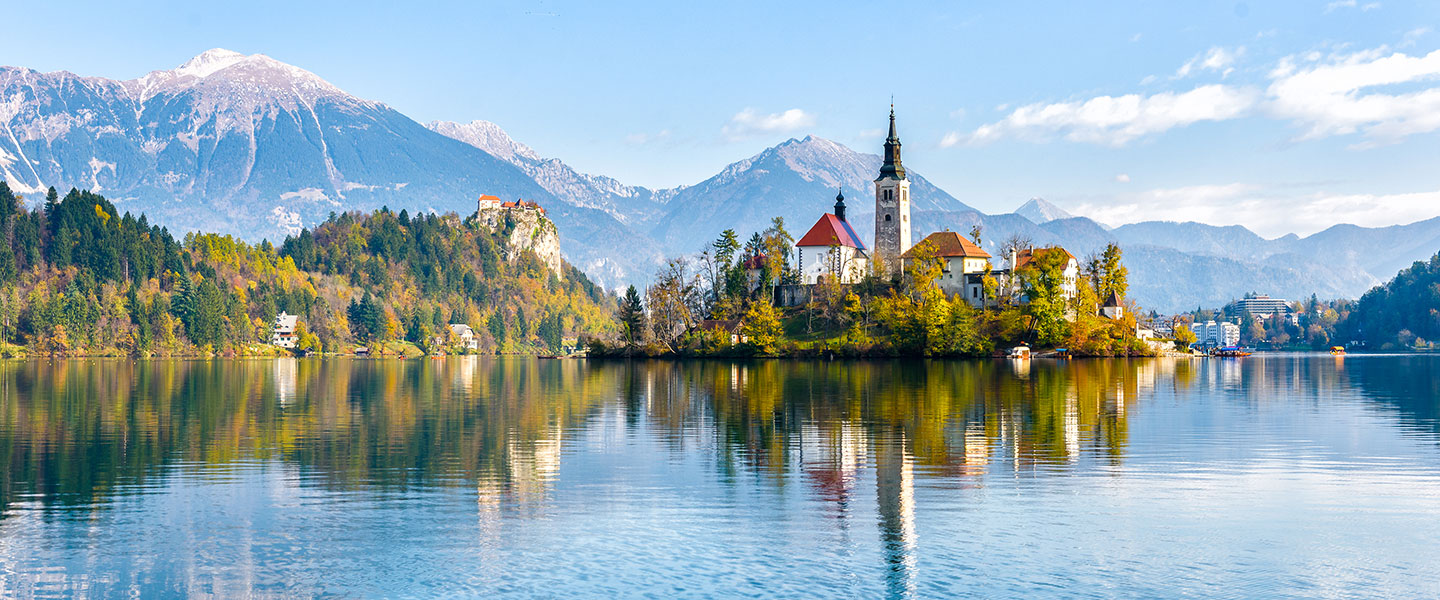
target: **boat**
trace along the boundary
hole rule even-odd
[[[1253,349],[1235,346],[1228,346],[1218,348],[1212,351],[1211,356],[1220,357],[1243,357],[1253,355]]]
[[[1346,354],[1346,349],[1342,346],[1333,346],[1329,349],[1330,354],[1338,356]]]
[[[1021,345],[1023,346],[1017,346],[1011,349],[1008,354],[1008,357],[1014,359],[1029,359],[1031,354],[1030,347]]]

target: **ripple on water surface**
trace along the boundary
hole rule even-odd
[[[1034,361],[1023,369],[1008,361],[840,362],[584,362],[461,357],[440,361],[92,361],[0,363],[0,516],[0,596],[357,596],[950,597],[955,595],[1102,597],[1432,597],[1440,594],[1440,379],[1431,356],[1353,357],[1289,355],[1237,360]]]

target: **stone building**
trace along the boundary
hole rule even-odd
[[[942,262],[942,271],[934,284],[949,296],[960,295],[977,308],[986,302],[983,283],[984,274],[989,267],[990,255],[970,240],[952,231],[942,231],[930,234],[918,244],[902,253],[901,258],[907,263],[916,257],[917,249],[925,247]]]
[[[901,255],[911,247],[910,200],[910,184],[901,160],[901,144],[896,132],[893,104],[890,113],[889,133],[884,145],[884,160],[879,175],[875,181],[875,257],[888,270],[900,269]]]

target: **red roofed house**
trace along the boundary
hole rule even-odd
[[[745,271],[747,279],[747,290],[753,292],[761,287],[764,266],[767,259],[766,255],[762,254],[758,254],[745,260],[742,265]]]
[[[869,267],[869,256],[865,245],[845,218],[845,208],[843,194],[837,195],[834,214],[826,213],[817,222],[796,244],[798,251],[798,268],[803,284],[816,284],[823,275],[837,278],[840,283],[855,283],[864,277]]]
[[[481,211],[488,209],[496,209],[501,208],[501,200],[497,196],[485,194],[479,197],[478,202],[478,210]]]
[[[1029,248],[1017,251],[1012,251],[1010,260],[1012,267],[1012,272],[1017,273],[1025,270],[1037,257],[1056,252],[1063,253],[1062,259],[1064,263],[1063,274],[1064,280],[1061,287],[1066,295],[1073,298],[1078,292],[1079,263],[1077,258],[1062,247],[1055,246],[1044,248]],[[1017,277],[1012,284],[1018,289],[1020,283]]]
[[[943,261],[942,272],[934,284],[948,295],[960,294],[974,306],[982,306],[984,302],[983,276],[989,264],[990,255],[971,241],[952,231],[942,231],[930,234],[918,244],[901,254],[902,261],[907,264],[916,257],[918,250],[923,246]]]

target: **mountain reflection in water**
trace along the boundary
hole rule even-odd
[[[1385,513],[1435,516],[1439,382],[1430,357],[1276,356],[1243,360],[589,362],[461,357],[444,360],[84,361],[0,362],[0,594],[290,595],[570,594],[948,595],[956,593],[1097,595],[1311,593],[1334,583],[1316,564],[1380,591],[1421,593],[1435,566],[1347,564],[1332,555],[1362,545],[1334,531],[1309,530],[1338,511],[1373,510],[1372,519],[1406,532]],[[1253,546],[1235,548],[1224,513],[1189,514],[1204,505],[1268,515],[1267,493],[1320,492],[1368,481],[1379,491],[1339,507],[1317,500],[1287,534],[1258,532]],[[104,542],[132,539],[156,553],[141,559]],[[1220,545],[1216,555],[1178,546],[1198,539]],[[1405,560],[1440,562],[1433,546]],[[1121,496],[1138,490],[1150,494],[1149,506]],[[1298,565],[1290,546],[1315,546]],[[1243,569],[1269,573],[1252,582]],[[1407,532],[1434,535],[1434,525]]]

